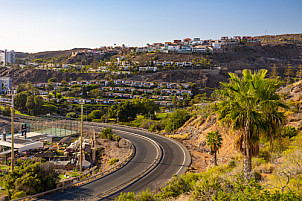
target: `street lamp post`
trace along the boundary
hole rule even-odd
[[[12,98],[11,113],[11,171],[14,171],[14,95],[16,94],[16,90],[12,90]]]
[[[80,133],[81,137],[80,138],[80,172],[82,172],[82,168],[83,154],[83,150],[82,146],[83,140],[83,106],[85,103],[85,101],[84,100],[80,100],[81,108],[81,128]]]

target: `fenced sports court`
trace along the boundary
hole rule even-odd
[[[35,118],[34,122],[32,122],[29,126],[28,124],[28,129],[29,133],[31,131],[43,134],[50,134],[54,135],[58,137],[64,137],[78,134],[80,129],[80,122],[73,119],[66,119],[55,117],[49,117],[45,116],[47,117],[41,117]]]
[[[55,135],[55,136],[60,138],[72,135],[76,135],[80,134],[80,121],[77,119],[70,119],[54,116],[45,116],[41,117],[24,117],[20,118],[20,117],[15,118],[14,125],[15,134],[17,133],[21,133],[22,127],[21,129],[22,124],[26,124],[27,126],[27,132],[34,132],[42,134],[50,134]],[[4,130],[8,136],[11,134],[11,127],[10,129],[11,123],[9,118],[5,125],[0,125],[0,135],[1,137]],[[87,128],[84,124],[83,130],[83,134],[84,136],[88,135],[92,135],[92,129]]]

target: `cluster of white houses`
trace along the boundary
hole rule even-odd
[[[260,40],[254,38],[250,36],[239,36],[229,37],[225,36],[218,40],[202,40],[199,38],[186,38],[182,40],[175,40],[172,42],[158,43],[154,43],[145,47],[136,48],[136,52],[152,52],[157,51],[167,53],[171,52],[186,53],[200,52],[201,53],[211,53],[217,51],[217,52],[222,51],[231,51],[236,47],[240,45],[250,45],[248,46],[260,45]]]
[[[104,99],[86,99],[85,102],[87,103],[106,104],[110,105],[119,103],[119,99],[131,99],[147,97],[156,101],[159,105],[163,105],[168,106],[172,104],[172,100],[173,96],[177,96],[177,100],[183,100],[183,96],[191,96],[193,95],[190,83],[180,83],[160,82],[156,83],[152,82],[139,81],[127,80],[114,80],[114,86],[110,86],[110,82],[106,80],[93,80],[89,81],[83,80],[81,81],[72,81],[68,83],[68,86],[75,86],[73,85],[86,86],[92,84],[100,85],[100,89],[104,90]],[[39,83],[34,85],[40,88],[45,88],[51,84],[56,91],[63,84],[60,82],[56,82],[54,83]],[[79,103],[80,99],[76,98],[65,98],[70,103]],[[40,95],[47,101],[47,92],[41,92]],[[61,95],[65,96],[67,91],[62,91]]]
[[[156,83],[154,82],[141,81],[125,80],[118,79],[113,81],[116,86],[120,86],[137,87],[151,88],[156,86]],[[106,87],[110,85],[110,82],[107,80],[92,80],[90,81],[84,80],[80,81],[70,81],[68,84],[69,86],[76,85],[84,86],[92,84],[94,84]],[[157,85],[158,88],[160,88],[175,89],[180,88],[189,89],[191,84],[187,83],[178,83],[162,82],[158,82]],[[43,88],[50,84],[54,86],[56,90],[59,86],[63,86],[61,82],[54,82],[50,83],[38,83],[34,85],[40,88]],[[114,90],[116,89],[120,92],[120,88],[116,87],[117,88],[111,88],[109,89]]]

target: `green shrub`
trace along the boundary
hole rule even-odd
[[[22,190],[23,191],[19,191],[13,194],[11,198],[13,199],[11,200],[13,200],[25,197],[26,195],[26,193]]]
[[[35,194],[41,192],[56,188],[56,182],[59,180],[58,175],[54,170],[54,165],[48,162],[44,163],[29,161],[24,161],[24,163],[6,176],[5,179],[6,180],[5,184],[5,188],[7,189],[9,197],[13,197],[17,198],[24,195],[24,194],[29,195]]]
[[[143,121],[142,122],[140,126],[139,125],[140,128],[149,129],[149,127],[153,125],[154,123],[154,121],[150,120],[145,120]]]
[[[269,150],[265,149],[261,149],[259,152],[259,153],[258,157],[262,158],[266,161],[269,161],[271,158],[271,154]]]
[[[102,117],[103,113],[101,110],[94,110],[90,113],[89,117],[90,115],[91,119],[100,119]]]
[[[165,130],[168,132],[174,131],[175,130],[181,127],[190,117],[190,115],[186,110],[176,109],[174,112],[168,115],[166,122]]]
[[[66,114],[66,117],[71,118],[76,118],[79,116],[74,112],[70,112]]]
[[[287,126],[283,128],[282,131],[282,137],[289,137],[289,139],[290,139],[298,134],[298,132],[295,127],[291,126]]]
[[[235,168],[237,165],[235,161],[233,160],[231,161],[229,161],[228,166],[230,168]]]
[[[120,160],[116,158],[112,158],[114,159],[110,159],[108,162],[109,165],[113,165]]]
[[[173,176],[172,180],[163,188],[162,188],[160,193],[157,196],[163,199],[170,197],[176,197],[182,194],[183,193],[191,191],[200,177],[200,176],[201,175],[192,173],[190,174],[186,174],[179,176]]]
[[[121,193],[117,199],[114,200],[119,201],[155,201],[160,199],[156,198],[154,194],[148,189],[144,191],[143,191],[136,195],[135,194],[134,192],[122,193]]]
[[[136,197],[134,192],[130,192],[126,193],[121,193],[117,199],[114,200],[118,201],[136,201]]]
[[[72,177],[76,177],[80,175],[81,174],[76,173],[78,172],[73,172],[71,175]]]

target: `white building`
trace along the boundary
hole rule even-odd
[[[212,43],[212,46],[214,50],[220,50],[221,48],[221,44],[219,43]]]
[[[28,132],[26,138],[20,134],[14,134],[15,137],[14,142],[15,142],[14,145],[15,151],[18,151],[18,153],[22,153],[24,151],[38,149],[40,149],[44,147],[44,142],[50,143],[52,142],[52,138],[56,136],[49,134],[42,134],[34,132]],[[3,151],[8,150],[11,148],[11,136],[6,136],[5,138],[2,134],[2,138],[0,141],[0,148],[1,146]]]
[[[2,65],[7,65],[15,63],[15,54],[14,50],[9,51],[5,50],[4,51],[0,50],[0,63],[2,63]]]
[[[12,79],[9,77],[0,77],[0,94],[6,94],[8,90],[12,88]]]

